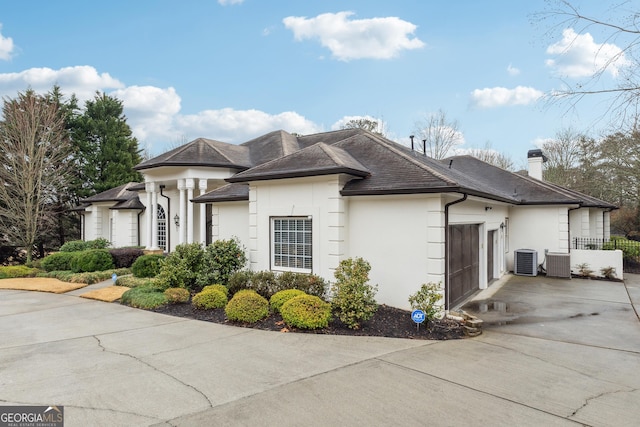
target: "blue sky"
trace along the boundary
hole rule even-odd
[[[378,1],[362,0],[195,0],[180,2],[174,0],[48,1],[20,0],[0,4],[0,95],[12,97],[30,87],[44,93],[57,83],[66,94],[75,93],[82,101],[91,98],[97,89],[123,99],[127,119],[142,147],[155,155],[200,136],[237,144],[275,129],[306,134],[335,129],[351,117],[368,116],[383,120],[388,137],[406,145],[418,122],[441,109],[451,121],[457,120],[463,149],[490,147],[511,157],[517,165],[523,164],[527,151],[565,127],[597,133],[607,106],[598,100],[584,100],[575,110],[543,101],[542,95],[594,73],[594,63],[619,48],[595,31],[533,22],[531,14],[546,10],[545,1],[486,0],[435,1],[413,0]],[[610,14],[608,2],[579,0],[582,11],[598,16]],[[598,84],[611,85],[617,76],[606,72]]]

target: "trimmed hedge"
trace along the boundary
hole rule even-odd
[[[250,323],[254,323],[268,316],[269,312],[269,302],[263,297],[253,290],[239,290],[233,297],[226,306],[225,313],[229,320]]]
[[[285,302],[281,308],[281,312],[284,322],[290,326],[306,329],[317,329],[327,327],[331,318],[331,305],[325,302],[317,296],[307,295],[299,295]]]
[[[105,249],[110,246],[110,242],[106,239],[102,238],[98,238],[98,239],[87,241],[80,240],[70,241],[63,244],[60,249],[61,252],[73,252],[89,250],[96,249]]]
[[[199,309],[209,309],[222,308],[226,305],[228,301],[227,297],[223,291],[219,289],[208,289],[200,292],[195,295],[192,300],[192,304]]]
[[[77,253],[71,260],[71,270],[75,273],[101,271],[108,270],[114,268],[113,258],[107,249],[93,249],[92,250],[88,250]]]
[[[130,268],[137,259],[144,254],[143,250],[138,248],[118,248],[116,249],[110,249],[109,251],[113,258],[113,261],[116,268]]]
[[[58,252],[49,255],[43,259],[42,259],[40,264],[43,269],[48,272],[57,271],[68,271],[72,269],[71,266],[72,261],[80,252]]]

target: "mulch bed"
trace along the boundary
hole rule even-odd
[[[434,320],[428,324],[424,323],[418,328],[411,319],[409,311],[399,309],[380,304],[374,316],[362,325],[360,329],[351,329],[346,326],[335,316],[327,328],[319,330],[308,330],[291,328],[284,324],[281,316],[273,314],[266,318],[254,324],[244,324],[227,320],[223,309],[203,310],[197,309],[188,303],[183,304],[172,304],[160,307],[151,311],[169,315],[222,324],[270,331],[338,335],[367,336],[436,340],[447,340],[464,338],[465,334],[460,323],[451,319]]]

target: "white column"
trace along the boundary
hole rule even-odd
[[[206,203],[200,203],[200,219],[199,217],[200,223],[200,242],[202,243],[203,247],[206,246],[207,237],[206,233],[207,233],[206,221],[207,223],[206,212]],[[207,190],[207,179],[199,179],[199,185],[200,195],[204,195]]]
[[[185,179],[180,179],[177,184],[179,192],[179,231],[179,244],[184,244],[186,241],[186,226],[185,228],[186,220],[186,196],[185,189],[186,191],[185,183]]]
[[[190,199],[193,199],[193,193],[195,185],[195,179],[186,179],[185,182],[187,190],[187,212],[186,216],[187,234],[187,243],[193,243],[194,239],[194,215],[193,204]]]
[[[147,229],[146,238],[146,242],[145,247],[150,250],[152,247],[153,224],[152,223],[152,190],[154,183],[147,182],[145,185],[146,196],[146,210],[145,214],[146,220],[146,231]]]
[[[158,232],[157,234],[158,226],[157,210],[158,202],[158,194],[156,191],[156,187],[155,183],[151,183],[150,189],[151,187],[152,202],[151,200],[152,206],[151,213],[152,219],[152,228],[151,232],[152,236],[151,242],[152,241],[151,249],[155,250],[159,249],[158,244]]]

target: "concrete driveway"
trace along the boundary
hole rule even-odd
[[[300,426],[379,426],[413,424],[426,425],[539,426],[559,425],[636,426],[640,417],[640,325],[622,283],[561,281],[512,277],[496,292],[497,287],[480,297],[525,309],[519,317],[496,322],[477,338],[452,341],[429,341],[266,332],[176,318],[72,296],[19,291],[0,291],[0,404],[64,405],[66,426],[127,426],[164,425],[187,426]],[[566,299],[568,305],[538,307],[536,301],[552,302]],[[640,297],[636,284],[633,293]]]

